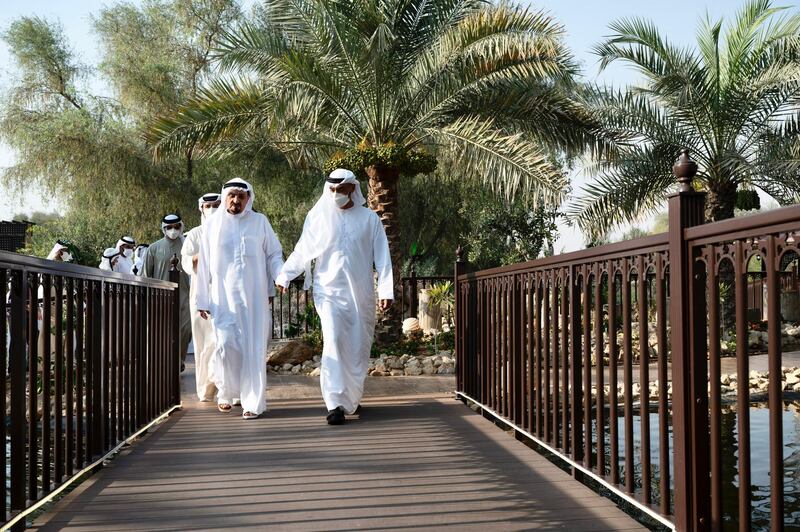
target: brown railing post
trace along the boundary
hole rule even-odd
[[[698,325],[692,324],[692,316],[699,318],[697,306],[703,304],[703,294],[693,290],[694,261],[684,236],[684,230],[689,227],[702,224],[704,220],[705,193],[694,192],[691,182],[697,171],[697,165],[689,158],[688,150],[683,150],[672,170],[680,185],[679,191],[669,197],[670,311],[672,364],[675,504],[675,524],[678,531],[706,530],[708,523],[707,511],[708,507],[708,472],[701,464],[708,456],[702,452],[702,439],[708,440],[707,429],[697,430],[697,414],[707,408],[706,383],[702,382],[702,389],[697,389],[692,380],[697,376],[698,366],[706,364],[705,351],[699,352],[694,349],[695,327],[705,329],[705,318]]]
[[[465,264],[463,261],[463,251],[460,244],[456,251],[456,259],[454,267],[454,280],[453,284],[454,296],[455,336],[454,334],[456,361],[456,374],[457,378],[456,389],[459,391],[464,391],[464,374],[465,368],[464,335],[465,327],[464,318],[465,314],[462,311],[463,302],[461,300],[462,296],[459,281],[459,276],[463,274],[465,270]],[[411,275],[412,273],[412,293],[416,295],[416,280],[415,270],[412,265]],[[415,296],[412,296],[412,308],[415,310],[412,316],[416,315]]]
[[[180,404],[180,376],[181,354],[183,346],[181,346],[180,331],[180,271],[178,268],[178,259],[177,255],[173,255],[170,262],[169,280],[177,285],[173,290],[172,321],[172,344],[171,349],[172,353],[171,362],[169,366],[171,395],[170,397],[171,405],[176,405]]]

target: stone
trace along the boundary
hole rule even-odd
[[[291,368],[291,373],[294,374],[298,374],[301,372],[302,366],[300,365],[296,365]]]
[[[293,364],[289,363],[286,363],[282,365],[281,368],[283,371],[289,371],[294,367]]]
[[[408,318],[403,321],[402,325],[402,329],[403,333],[407,335],[421,330],[421,328],[418,319],[411,317],[413,318]]]
[[[309,376],[314,377],[319,377],[321,372],[321,370],[319,367],[315,367],[309,374]]]
[[[761,344],[761,335],[759,331],[750,331],[748,337],[748,347],[759,347]]]
[[[431,364],[424,364],[422,368],[422,373],[425,375],[432,375],[436,373],[436,368]]]
[[[390,371],[390,375],[393,376],[401,376],[405,375],[404,370],[400,369],[393,369]]]
[[[442,364],[437,370],[437,374],[453,374],[455,370],[453,366],[445,364]]]
[[[789,385],[793,385],[799,383],[800,383],[800,376],[796,375],[793,373],[788,373],[786,376],[786,380],[785,382]]]
[[[383,362],[384,361],[378,360],[375,364],[373,368],[374,371],[385,372],[389,371],[388,370],[386,366]]]
[[[313,357],[313,361],[316,363],[319,363],[321,361],[321,357],[320,355],[316,355]]]
[[[269,354],[268,363],[274,365],[279,365],[283,366],[287,363],[293,365],[300,364],[308,360],[312,360],[314,356],[313,348],[304,342],[296,340],[292,340],[280,348]]]
[[[404,362],[400,359],[396,357],[392,356],[387,358],[385,364],[387,368],[392,369],[400,369],[402,370],[404,366]]]
[[[413,376],[417,376],[422,374],[422,368],[417,364],[418,365],[414,365],[408,364],[410,365],[407,365],[404,371],[405,375]]]

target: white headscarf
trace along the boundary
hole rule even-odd
[[[122,249],[123,245],[135,246],[136,242],[134,238],[130,236],[122,236],[117,242],[115,246],[116,249],[119,250],[121,255],[128,260],[132,260],[133,254],[133,249],[131,249],[131,257],[126,257]]]
[[[111,263],[114,257],[121,255],[118,249],[114,248],[107,248],[103,253],[101,261],[99,267],[102,270],[111,271],[115,271]]]
[[[180,222],[181,230],[181,234],[185,229],[185,225],[180,216],[176,214],[168,214],[162,219],[161,228],[162,232],[166,237],[166,226],[175,224]]]
[[[208,193],[198,198],[198,209],[201,213],[201,225],[205,224],[207,220],[203,208],[204,204],[209,203],[214,203],[219,202],[221,198],[220,194],[214,193]]]
[[[363,206],[366,202],[355,174],[349,170],[339,168],[330,173],[323,186],[322,194],[307,216],[304,228],[308,227],[312,238],[299,241],[294,251],[300,253],[305,264],[305,290],[311,286],[311,262],[324,253],[337,238],[337,230],[340,224],[339,220],[342,210],[335,202],[330,187],[349,183],[354,184],[355,188],[351,196],[354,206]]]
[[[238,178],[234,178],[224,184],[220,196],[222,204],[220,208],[206,220],[206,231],[209,231],[209,241],[212,246],[220,241],[220,235],[227,231],[227,227],[233,222],[235,218],[244,216],[251,212],[254,199],[254,193],[250,183]],[[244,208],[241,213],[235,215],[228,213],[226,208],[228,195],[236,190],[249,192],[249,198]]]
[[[56,260],[60,251],[69,249],[67,245],[61,241],[57,240],[54,246],[46,258],[49,260]]]

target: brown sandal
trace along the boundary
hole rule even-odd
[[[232,405],[228,403],[222,403],[218,404],[218,410],[223,413],[229,413],[232,409]]]

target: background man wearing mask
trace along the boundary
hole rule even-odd
[[[266,216],[252,210],[254,195],[250,184],[237,178],[224,184],[221,203],[225,206],[205,221],[198,265],[196,305],[203,320],[212,317],[216,340],[216,349],[212,358],[212,371],[218,391],[217,401],[220,412],[231,412],[233,398],[240,397],[244,419],[256,419],[266,409],[266,353],[272,326],[268,299],[275,291],[273,281],[282,267],[282,248]]]
[[[183,233],[184,225],[180,216],[176,214],[168,214],[162,220],[162,231],[165,237],[150,245],[144,259],[143,276],[168,281],[172,256],[180,257],[183,244]],[[181,270],[180,279],[180,329],[181,371],[184,371],[188,345],[191,339],[191,328],[189,310],[189,277],[178,262],[177,268]]]
[[[99,266],[99,269],[107,271],[111,271],[118,272],[117,264],[121,256],[119,252],[116,248],[106,248],[103,253]]]
[[[199,399],[204,402],[214,400],[217,391],[210,372],[210,361],[216,346],[213,327],[211,321],[202,319],[197,311],[195,303],[196,295],[198,254],[205,227],[210,217],[220,206],[220,195],[215,193],[204,194],[198,201],[198,206],[201,213],[201,225],[192,229],[187,233],[183,243],[181,260],[183,271],[191,273],[191,285],[189,297],[192,335],[194,344],[196,391]]]
[[[336,169],[328,177],[320,198],[307,216],[300,239],[275,282],[285,293],[290,281],[305,271],[307,285],[311,278],[311,262],[315,261],[313,288],[314,303],[321,320],[323,345],[320,385],[328,412],[327,422],[333,426],[345,423],[345,415],[357,412],[360,406],[374,332],[376,316],[375,307],[376,303],[373,266],[378,275],[377,292],[383,312],[389,308],[393,299],[392,268],[387,238],[381,221],[376,213],[364,206],[365,201],[355,175],[347,169]]]
[[[115,246],[120,254],[120,258],[118,259],[117,270],[121,273],[132,274],[134,262],[133,261],[133,253],[136,243],[132,237],[128,236],[124,236],[119,239]]]

